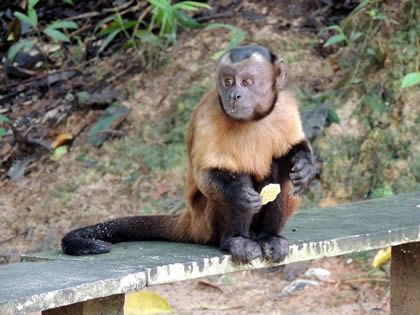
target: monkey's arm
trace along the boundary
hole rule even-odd
[[[208,171],[201,171],[196,178],[198,186],[201,192],[209,198],[220,202],[229,204],[238,209],[242,209],[250,212],[255,213],[262,207],[262,196],[252,188],[252,181],[250,175],[246,174],[234,174],[225,170],[215,168]]]
[[[289,194],[294,195],[302,193],[309,185],[311,181],[312,181],[316,174],[315,160],[310,143],[306,140],[304,140],[293,146],[287,155],[286,158],[289,163],[291,168],[290,172],[289,177],[294,187]]]

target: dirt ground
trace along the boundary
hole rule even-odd
[[[301,314],[316,314],[325,315],[348,314],[389,314],[389,296],[386,289],[388,283],[369,281],[366,277],[366,272],[361,271],[361,264],[354,262],[348,264],[348,259],[340,258],[330,258],[316,261],[311,264],[311,268],[318,267],[328,269],[331,273],[330,279],[321,282],[319,286],[306,286],[303,290],[294,292],[286,296],[281,295],[281,290],[290,282],[283,280],[280,272],[267,273],[267,271],[256,271],[233,274],[148,288],[147,290],[158,294],[165,298],[171,306],[175,314]],[[346,283],[345,279],[354,279]],[[211,287],[206,284],[208,283],[216,287]],[[299,278],[305,278],[302,274]]]
[[[127,187],[126,180],[128,173],[115,171],[103,172],[87,167],[81,156],[95,157],[107,168],[116,167],[114,163],[122,154],[116,145],[123,139],[114,139],[99,149],[91,147],[86,141],[87,135],[83,132],[73,143],[70,153],[58,162],[52,162],[47,157],[36,162],[31,168],[30,173],[18,181],[2,180],[0,186],[0,263],[17,262],[21,254],[59,247],[61,237],[71,229],[122,216],[143,214],[152,193],[160,189],[162,198],[183,199],[182,182],[185,177],[185,168],[180,169],[168,174],[142,172],[133,185]],[[314,261],[310,267],[323,267],[331,272],[331,278],[317,286],[309,286],[288,296],[282,296],[281,291],[289,282],[283,279],[280,272],[269,273],[262,271],[246,272],[155,287],[147,289],[166,298],[176,314],[344,314],[389,313],[389,291],[387,283],[371,280],[367,269],[357,262],[348,263],[348,258],[330,258]],[[131,94],[123,104],[131,109],[128,119],[121,127],[128,137],[136,137],[144,121],[157,119],[172,111],[176,99],[194,83],[207,78],[214,79],[215,62],[209,58],[219,50],[227,47],[229,34],[224,30],[205,31],[199,30],[179,36],[178,46],[170,49],[170,64],[152,72],[140,73],[123,82]],[[246,42],[267,45],[290,64],[290,86],[292,90],[299,86],[313,87],[321,85],[326,86],[333,80],[331,64],[312,49],[313,33],[300,32],[297,27],[303,21],[303,17],[290,17],[285,10],[289,8],[291,1],[285,1],[283,6],[271,8],[256,2],[244,2],[245,10],[262,15],[261,19],[230,18],[228,22],[248,32]],[[293,25],[285,29],[279,26],[279,21],[285,21]],[[94,113],[82,118],[93,120],[98,115]],[[65,124],[72,124],[70,118]],[[233,1],[220,1],[228,4]],[[141,165],[137,169],[144,171]],[[73,121],[79,119],[74,115]]]

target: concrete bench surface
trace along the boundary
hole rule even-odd
[[[0,266],[0,314],[16,314],[49,309],[97,298],[139,290],[145,286],[160,284],[237,271],[268,267],[272,265],[262,260],[255,260],[251,264],[241,265],[233,264],[230,256],[214,247],[189,244],[162,242],[132,242],[113,245],[111,253],[99,255],[78,257],[65,255],[59,250],[27,255],[23,259],[25,263]],[[284,235],[290,241],[290,252],[283,264],[326,257],[420,241],[420,192],[364,201],[327,208],[298,211],[286,225]]]

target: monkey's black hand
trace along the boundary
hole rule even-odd
[[[308,187],[310,183],[316,175],[316,169],[313,156],[311,152],[307,152],[301,151],[296,154],[291,160],[293,164],[290,175],[289,176],[294,187],[290,192],[289,195],[294,195],[302,193]]]
[[[228,187],[226,194],[228,198],[232,205],[239,209],[244,209],[242,210],[248,211],[252,213],[257,213],[261,209],[262,205],[262,196],[252,188],[249,186],[240,182],[234,182]]]

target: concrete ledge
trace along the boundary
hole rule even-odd
[[[0,314],[17,314],[54,308],[101,297],[109,296],[137,290],[147,286],[264,267],[273,266],[261,260],[257,260],[247,265],[237,265],[232,263],[230,256],[214,247],[189,244],[162,242],[133,242],[114,245],[111,253],[100,255],[77,257],[64,255],[61,250],[28,255],[24,257],[25,263],[0,266]],[[282,264],[333,256],[420,241],[420,192],[407,194],[320,209],[313,209],[297,212],[287,225],[284,234],[290,241],[290,254]]]
[[[142,289],[146,283],[146,276],[144,271],[137,268],[97,263],[92,264],[64,261],[24,263],[0,266],[0,315],[11,315],[24,314],[48,309],[106,296]]]
[[[333,207],[317,209],[311,209],[297,212],[287,224],[284,235],[290,242],[290,254],[281,264],[341,255],[347,253],[363,251],[406,243],[420,241],[420,192],[379,199],[365,201]],[[52,251],[25,256],[24,260],[58,260],[108,264],[133,267],[145,270],[148,286],[238,271],[268,267],[272,265],[262,260],[255,260],[251,264],[243,265],[233,264],[230,256],[214,247],[189,244],[162,242],[132,242],[113,245],[112,252],[100,255],[79,257],[64,255],[61,250]]]

